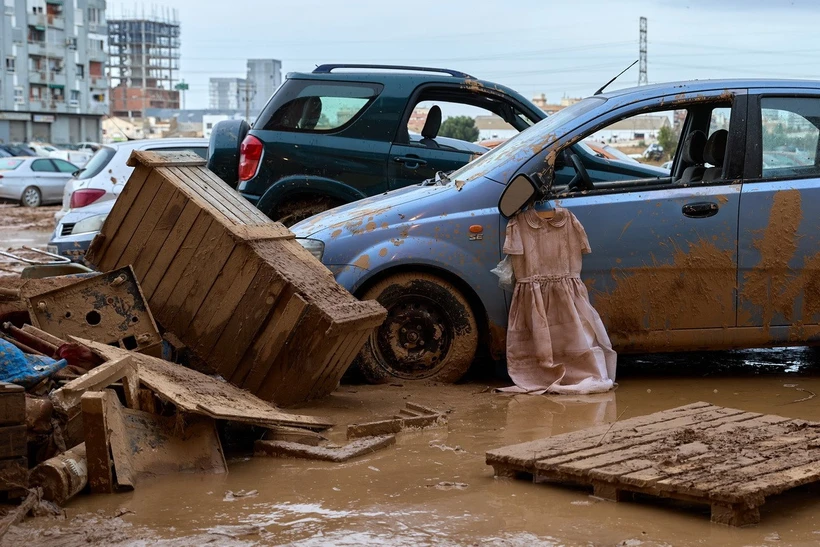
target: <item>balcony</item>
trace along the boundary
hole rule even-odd
[[[29,70],[28,75],[28,79],[30,84],[38,84],[42,85],[47,83],[46,78],[45,72],[40,70]]]
[[[28,41],[28,51],[29,55],[33,55],[46,56],[46,43],[38,41]]]
[[[97,89],[107,89],[109,85],[107,78],[103,76],[93,77],[93,75],[90,79],[90,88]]]
[[[99,49],[94,48],[90,43],[87,47],[87,55],[89,60],[99,61],[103,62],[107,62],[107,55],[105,50]]]
[[[83,113],[95,115],[108,115],[110,110],[110,105],[106,102],[101,102],[91,101],[87,109]]]
[[[57,15],[53,15],[49,14],[47,17],[48,25],[53,28],[63,30],[65,29],[65,19],[62,14]]]

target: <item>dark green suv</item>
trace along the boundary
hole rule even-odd
[[[442,119],[442,105],[452,111],[496,115],[507,124],[500,124],[507,133],[524,130],[545,117],[540,109],[511,89],[452,70],[417,67],[374,65],[321,65],[311,73],[292,73],[272,97],[251,127],[242,120],[221,121],[212,131],[209,152],[209,168],[238,190],[268,216],[289,225],[325,210],[369,196],[434,178],[437,172],[449,172],[459,168],[488,149],[476,144],[439,135]]]

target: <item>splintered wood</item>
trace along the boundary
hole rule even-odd
[[[360,302],[336,282],[325,267],[300,245],[283,225],[273,222],[204,167],[205,161],[191,153],[134,151],[128,163],[136,168],[85,258],[104,272],[131,264],[156,321],[179,337],[195,354],[231,383],[283,406],[330,394],[374,328],[384,320],[386,312],[376,301]]]
[[[498,476],[531,478],[536,481],[591,485],[596,496],[620,502],[630,492],[711,505],[711,521],[738,526],[756,523],[760,520],[759,507],[768,497],[805,484],[820,481],[820,423],[720,407],[701,402],[602,426],[510,446],[487,452],[486,461]]]

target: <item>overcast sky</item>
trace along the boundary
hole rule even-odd
[[[182,76],[190,85],[185,107],[206,108],[208,79],[212,76],[244,77],[246,58],[275,58],[283,61],[283,72],[311,70],[315,65],[330,62],[363,62],[431,65],[451,68],[512,87],[528,97],[544,92],[552,103],[564,96],[586,96],[639,57],[639,16],[648,17],[648,76],[650,83],[675,80],[732,77],[820,78],[820,0],[504,0],[414,0],[400,3],[388,0],[166,0],[165,6],[176,8],[182,31]],[[109,1],[109,17],[119,16],[123,10],[145,9],[146,15],[160,3],[125,3]],[[626,87],[638,84],[637,64],[611,87]]]

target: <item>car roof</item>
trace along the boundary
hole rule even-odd
[[[185,138],[169,138],[147,139],[141,139],[123,142],[111,143],[103,146],[108,146],[117,150],[124,149],[131,149],[143,146],[147,146],[161,144],[170,146],[189,145],[208,145],[209,140],[204,138],[194,138],[189,137]]]
[[[680,81],[660,83],[642,86],[625,88],[602,93],[599,97],[608,98],[620,98],[631,95],[641,96],[645,98],[667,95],[671,93],[692,93],[722,90],[753,88],[797,88],[820,89],[820,81],[815,80],[763,79],[709,79],[705,80]]]

